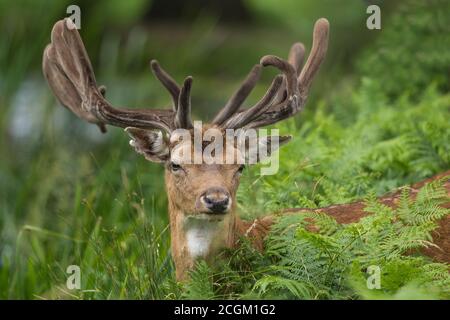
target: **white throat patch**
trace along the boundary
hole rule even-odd
[[[187,248],[192,258],[205,258],[211,250],[214,244],[214,240],[218,240],[217,237],[219,236],[224,223],[223,219],[212,219],[205,215],[194,216],[186,217],[184,223],[184,228],[186,232]]]

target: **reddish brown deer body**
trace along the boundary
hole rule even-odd
[[[132,138],[130,142],[134,149],[150,161],[163,163],[165,167],[165,177],[169,206],[172,253],[176,268],[177,279],[183,280],[197,259],[212,260],[221,248],[234,246],[239,235],[247,235],[254,239],[257,246],[261,247],[263,238],[272,222],[272,218],[268,217],[252,222],[243,222],[235,214],[235,197],[243,165],[238,163],[224,164],[189,164],[177,161],[174,151],[188,141],[174,139],[179,129],[202,133],[213,127],[223,138],[226,129],[257,128],[272,124],[292,116],[301,111],[306,101],[312,80],[324,58],[327,50],[329,25],[326,19],[319,19],[314,26],[312,50],[303,67],[304,47],[299,43],[293,44],[287,61],[275,56],[264,56],[259,64],[255,65],[240,88],[230,99],[210,124],[195,129],[190,116],[190,94],[193,78],[187,77],[181,87],[162,69],[156,61],[152,61],[151,66],[154,74],[169,92],[173,101],[172,109],[115,109],[104,97],[105,89],[97,85],[90,61],[77,30],[68,18],[56,23],[51,33],[51,42],[44,51],[43,70],[51,89],[59,101],[82,119],[99,126],[102,132],[106,132],[106,124],[124,128]],[[276,76],[265,95],[251,108],[238,110],[258,80],[263,66],[272,66],[281,70],[281,75]],[[258,138],[259,145],[270,146],[275,141],[280,144],[289,141],[290,137],[269,137]],[[226,152],[234,151],[234,145],[227,147]],[[193,155],[199,150],[188,148]]]

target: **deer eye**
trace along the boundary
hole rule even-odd
[[[182,169],[181,165],[177,164],[173,162],[171,162],[169,166],[171,171],[175,172],[180,170]]]
[[[245,165],[241,165],[238,170],[239,173],[242,173],[245,168]]]

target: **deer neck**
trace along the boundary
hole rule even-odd
[[[214,258],[222,248],[229,248],[233,246],[235,239],[235,220],[236,218],[234,210],[224,215],[217,216],[205,214],[193,214],[185,212],[174,203],[169,195],[169,213],[171,237],[171,244],[172,254],[176,268],[177,279],[182,280],[186,279],[187,271],[192,268],[197,260],[205,260],[210,263],[213,262]]]

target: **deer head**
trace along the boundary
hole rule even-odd
[[[165,179],[169,205],[172,253],[177,271],[177,279],[182,280],[198,258],[212,260],[220,248],[233,246],[236,240],[236,230],[243,228],[235,214],[235,196],[243,166],[242,162],[189,163],[179,158],[180,150],[191,159],[211,145],[217,145],[220,140],[225,139],[227,130],[247,130],[267,126],[295,115],[301,110],[305,104],[313,78],[324,58],[327,50],[329,23],[323,18],[317,21],[314,28],[312,50],[303,67],[304,47],[301,43],[295,43],[291,48],[287,60],[271,55],[265,56],[254,66],[240,87],[232,96],[210,124],[195,126],[192,122],[190,114],[191,108],[190,95],[193,78],[188,76],[180,87],[154,59],[151,63],[151,69],[156,77],[172,96],[172,109],[126,109],[113,107],[105,98],[105,88],[97,85],[90,61],[76,27],[70,19],[61,20],[54,25],[51,35],[51,42],[45,49],[43,56],[43,68],[44,74],[54,94],[62,104],[82,119],[98,126],[102,132],[106,132],[106,125],[121,127],[131,136],[131,146],[149,161],[162,163],[165,167]],[[264,66],[272,66],[282,71],[273,80],[265,95],[252,107],[241,110],[241,106],[259,79]],[[290,136],[267,136],[257,138],[257,145],[266,148],[289,142]],[[231,152],[241,159],[248,150],[240,151],[234,139],[232,143],[221,141],[225,156]],[[196,134],[202,136],[211,131],[215,132],[214,138],[196,148],[194,139]],[[244,149],[250,147],[244,143]]]

